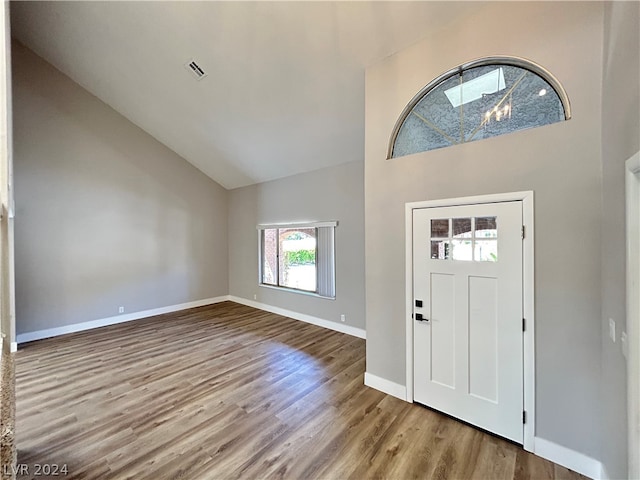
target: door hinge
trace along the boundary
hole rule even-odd
[[[521,236],[523,240],[525,237],[525,226],[523,225],[521,229]]]
[[[522,330],[523,332],[526,331],[526,322],[524,317],[522,320]]]
[[[522,415],[522,420],[523,424],[526,424],[526,411],[523,410]]]

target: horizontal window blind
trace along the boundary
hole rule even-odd
[[[334,227],[319,227],[317,230],[317,284],[318,294],[325,297],[335,298],[335,272],[334,231]]]

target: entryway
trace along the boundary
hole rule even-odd
[[[432,202],[420,202],[407,205],[408,249],[408,298],[410,302],[407,346],[411,348],[411,376],[407,384],[412,386],[410,400],[428,406],[532,449],[533,445],[533,424],[526,428],[533,416],[533,300],[532,193],[522,193]]]

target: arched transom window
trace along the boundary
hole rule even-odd
[[[510,133],[515,131],[559,122],[570,118],[570,105],[565,91],[553,75],[541,67],[527,60],[510,57],[492,57],[473,61],[441,75],[422,89],[405,108],[397,122],[390,141],[387,158],[393,158]]]

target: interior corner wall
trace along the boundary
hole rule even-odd
[[[494,2],[461,21],[448,25],[428,38],[366,69],[365,177],[367,372],[400,385],[405,385],[405,249],[404,206],[406,202],[532,190],[535,195],[536,436],[598,460],[600,452],[599,389],[601,361],[601,161],[601,114],[603,27],[604,8],[600,2]],[[414,95],[441,73],[470,60],[495,54],[528,58],[554,73],[568,93],[574,117],[568,121],[386,161],[387,144],[397,118]]]
[[[120,305],[131,313],[220,296],[228,294],[227,237],[227,191],[177,155],[24,47],[14,42],[12,47],[15,192],[16,198],[15,238],[17,334],[28,333],[116,316]]]
[[[625,292],[625,161],[640,150],[640,2],[616,2],[605,3],[602,108],[602,170],[603,174],[602,269],[602,418],[602,463],[608,478],[627,478],[627,449],[623,448],[627,441],[627,428],[626,363],[622,353],[620,338],[621,332],[626,331]],[[616,343],[609,338],[608,318],[616,322]]]
[[[234,296],[254,301],[332,322],[340,323],[340,314],[346,315],[345,325],[365,330],[364,305],[364,221],[363,162],[357,161],[259,184],[231,190],[229,200],[229,293]],[[332,300],[266,287],[258,286],[258,224],[292,223],[310,221],[333,221],[339,221],[335,231],[336,253],[336,299]]]

